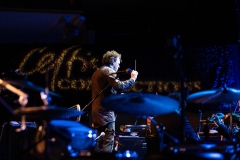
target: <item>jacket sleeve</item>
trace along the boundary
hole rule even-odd
[[[104,73],[105,77],[107,81],[113,88],[115,90],[119,92],[123,91],[130,88],[135,82],[136,81],[132,78],[128,78],[130,79],[123,81],[119,81],[121,80],[117,79],[115,74],[112,74],[111,76],[112,71],[108,70],[105,70]]]

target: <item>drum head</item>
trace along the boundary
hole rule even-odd
[[[62,127],[66,128],[73,127],[83,127],[81,126],[83,125],[78,122],[70,120],[51,120],[50,123],[50,125],[57,127]]]

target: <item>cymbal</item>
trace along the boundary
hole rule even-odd
[[[120,113],[122,113],[141,116],[154,116],[168,114],[172,113],[178,110],[180,105],[179,102],[172,98],[165,96],[158,95],[150,93],[145,93],[138,92],[134,93],[130,93],[118,94],[107,97],[103,99],[101,103],[103,107],[104,107],[110,110],[116,111]]]
[[[76,132],[85,133],[89,133],[90,129],[91,130],[93,129],[86,126],[85,125],[75,121],[69,120],[51,120],[50,123],[51,126],[54,127],[67,129],[67,130]]]
[[[26,88],[37,91],[41,92],[42,90],[44,93],[45,89],[45,88],[40,87],[36,85],[29,81],[23,80],[6,80],[5,82],[13,85],[21,87]],[[59,97],[60,97],[62,96],[54,92],[50,91],[49,90],[49,95]]]
[[[84,112],[83,111],[79,111],[65,108],[65,107],[47,106],[38,106],[36,107],[31,107],[19,108],[14,110],[14,115],[17,116],[21,116],[25,115],[27,119],[28,118],[31,118],[36,119],[34,118],[48,120],[58,118],[63,118],[72,117],[84,114]]]
[[[233,88],[221,87],[223,88],[212,90],[208,90],[195,93],[191,94],[186,98],[187,102],[199,104],[206,104],[223,103],[231,103],[240,99],[240,90],[238,90]]]

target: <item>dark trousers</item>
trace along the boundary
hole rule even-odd
[[[115,122],[111,122],[106,125],[98,128],[97,127],[98,135],[99,135],[103,132],[105,133],[104,137],[99,139],[96,143],[95,150],[95,152],[101,152],[112,153],[114,145],[114,138],[115,126]]]

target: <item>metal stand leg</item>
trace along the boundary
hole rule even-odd
[[[158,131],[159,144],[159,148],[160,154],[163,150],[164,146],[164,133],[163,124],[158,125],[158,123],[152,118],[151,119],[151,123],[152,121],[155,126],[156,126],[156,130]]]
[[[158,128],[157,127],[159,139],[160,143],[159,141],[159,146],[160,154],[163,150],[164,146],[164,133],[163,124],[160,124]]]

